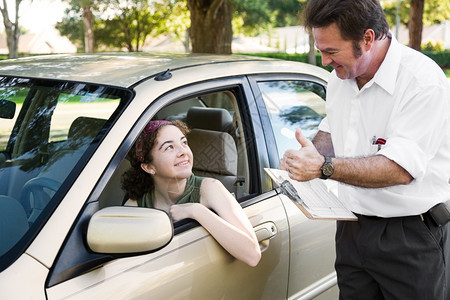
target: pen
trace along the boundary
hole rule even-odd
[[[372,144],[374,145],[378,145],[378,151],[381,150],[381,146],[386,144],[386,140],[382,138],[376,138],[376,136],[373,136],[372,140]]]

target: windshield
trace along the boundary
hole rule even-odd
[[[11,256],[15,246],[25,247],[46,220],[71,185],[76,176],[97,146],[130,95],[129,91],[102,86],[79,83],[47,81],[29,79],[0,77],[0,253],[0,269]]]

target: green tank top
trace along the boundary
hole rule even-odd
[[[187,180],[186,187],[184,192],[176,202],[175,204],[192,203],[200,203],[200,188],[202,181],[205,178],[203,177],[196,176],[192,174]],[[152,208],[154,207],[153,202],[153,192],[145,193],[142,198],[138,199],[137,203],[139,207],[143,207]]]

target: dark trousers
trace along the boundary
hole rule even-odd
[[[427,214],[423,216],[415,216],[392,218],[386,218],[370,217],[358,215],[358,221],[338,221],[336,236],[336,261],[335,265],[340,293],[340,299],[408,299],[449,300],[450,258],[450,223],[442,227],[437,227]]]

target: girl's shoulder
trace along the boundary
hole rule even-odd
[[[214,178],[208,177],[202,177],[201,180],[201,187],[202,191],[204,189],[216,188],[224,185],[218,180]]]
[[[201,197],[201,203],[210,208],[216,208],[217,205],[220,205],[222,207],[227,207],[230,206],[225,204],[227,203],[236,202],[234,195],[229,192],[222,183],[222,182],[218,180],[213,178],[205,177],[202,182],[200,191]]]

